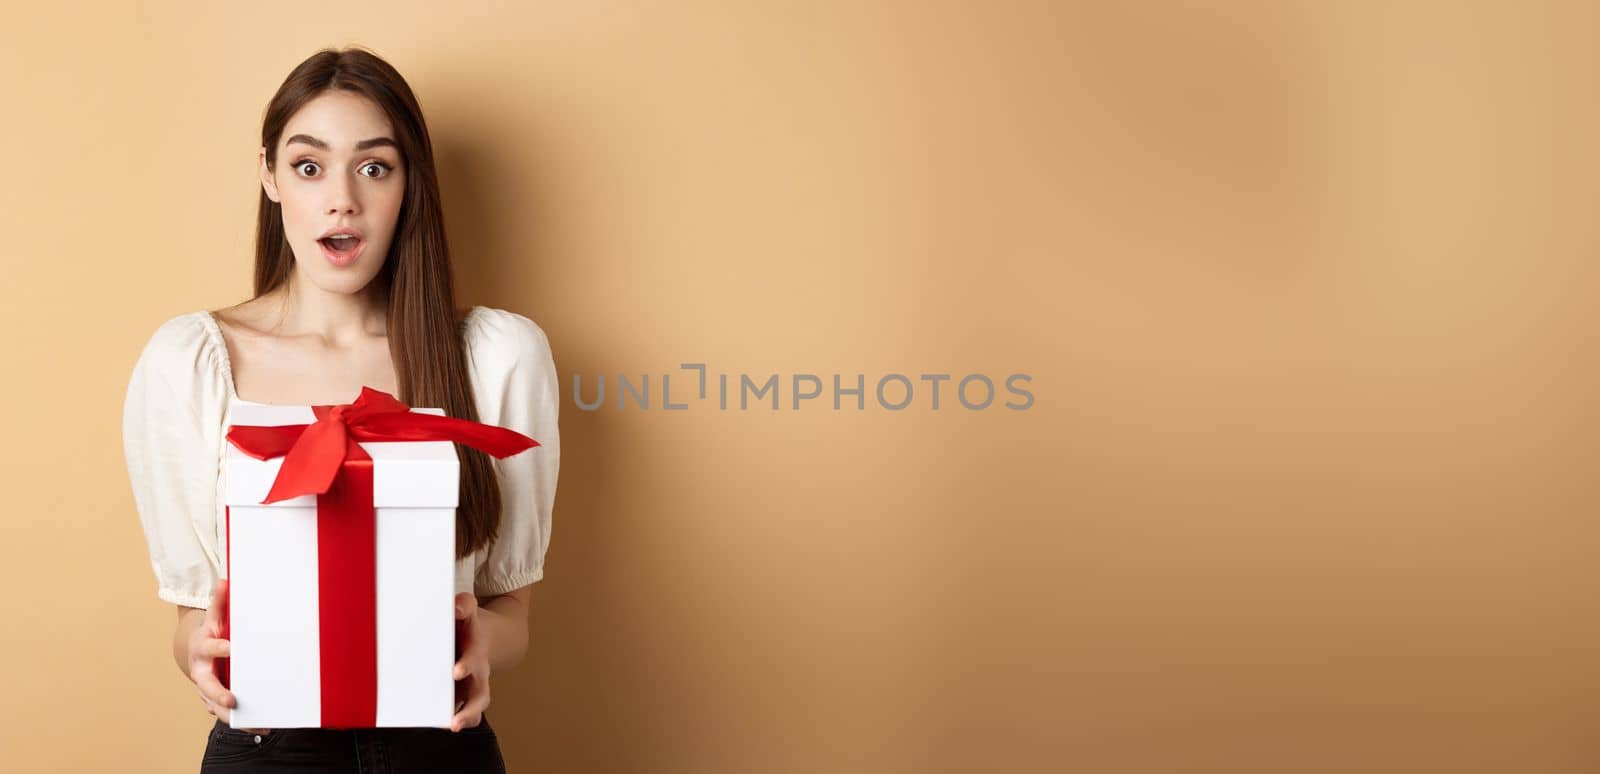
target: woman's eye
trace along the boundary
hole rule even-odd
[[[319,165],[315,162],[311,161],[300,161],[294,167],[303,174],[305,174],[303,170],[308,166],[314,169],[319,169]]]
[[[380,178],[386,175],[391,170],[388,165],[378,162],[370,162],[362,167],[362,172],[367,176],[375,178]],[[369,172],[369,170],[376,170],[376,172]]]

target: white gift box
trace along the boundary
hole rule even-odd
[[[322,703],[317,496],[309,494],[263,505],[285,458],[257,460],[227,443],[224,462],[229,598],[229,687],[237,701],[229,722],[235,728],[322,727]],[[448,727],[455,710],[453,667],[455,659],[454,572],[459,463],[451,441],[360,442],[373,461],[373,503],[375,512],[377,727]],[[226,425],[310,425],[317,420],[311,406],[233,405]],[[444,415],[441,409],[412,407],[411,412]]]

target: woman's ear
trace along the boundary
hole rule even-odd
[[[275,177],[267,161],[266,150],[264,146],[258,150],[258,158],[259,172],[264,190],[271,201],[280,203],[279,193],[275,184]]]

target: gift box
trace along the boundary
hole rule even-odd
[[[231,654],[218,671],[237,700],[229,722],[235,728],[287,728],[448,727],[455,711],[456,620],[454,614],[455,545],[459,463],[452,440],[502,457],[539,444],[513,431],[446,417],[440,408],[410,408],[381,391],[365,388],[355,403],[339,406],[287,406],[236,404],[230,408],[224,465],[229,603],[223,620]]]

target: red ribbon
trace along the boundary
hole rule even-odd
[[[312,406],[317,422],[309,425],[263,426],[234,425],[227,431],[227,440],[248,455],[261,460],[285,458],[263,505],[316,493],[319,570],[319,613],[322,728],[367,728],[375,726],[377,710],[375,516],[373,501],[373,460],[358,443],[364,441],[454,441],[502,458],[541,444],[513,430],[461,419],[415,412],[391,395],[366,386],[352,404]]]

